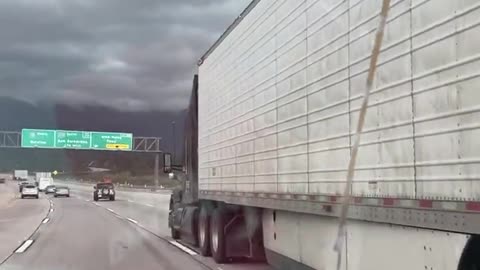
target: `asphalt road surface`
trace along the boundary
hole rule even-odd
[[[188,270],[192,269],[239,270],[247,269],[258,270],[272,269],[268,265],[247,263],[220,265],[215,264],[212,259],[200,256],[193,247],[189,247],[170,238],[167,224],[169,195],[165,194],[117,192],[116,201],[106,201],[92,202],[93,187],[87,186],[72,185],[71,198],[55,198],[49,195],[44,195],[38,200],[18,200],[9,209],[12,222],[20,220],[26,216],[35,216],[38,221],[29,220],[31,230],[30,235],[19,237],[23,240],[17,243],[6,260],[0,265],[0,269],[36,269],[43,270],[70,269],[74,270],[109,269],[149,269]],[[4,231],[0,230],[0,240],[3,235],[17,232],[17,228],[13,226]],[[0,217],[5,210],[0,209]]]

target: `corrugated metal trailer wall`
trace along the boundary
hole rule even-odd
[[[208,56],[199,67],[199,190],[310,194],[340,194],[343,190],[353,133],[365,84],[369,58],[381,0],[261,0]],[[480,140],[480,72],[480,2],[475,0],[397,0],[392,2],[374,90],[371,97],[353,187],[354,196],[386,196],[416,198],[480,199]]]

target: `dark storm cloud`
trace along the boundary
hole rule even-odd
[[[89,104],[104,105],[126,110],[164,109],[168,110],[183,109],[187,102],[196,61],[234,19],[249,4],[249,0],[62,0],[2,0],[0,6],[0,96],[8,96],[31,102],[57,101],[75,105]]]

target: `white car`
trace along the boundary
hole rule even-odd
[[[70,189],[68,187],[64,186],[56,186],[54,193],[54,197],[64,196],[66,197],[70,197]]]
[[[39,197],[39,191],[36,185],[34,184],[28,184],[24,186],[23,187],[21,193],[21,198],[23,199],[26,197],[35,197],[37,200]]]

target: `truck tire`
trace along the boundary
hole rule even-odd
[[[24,195],[21,195],[21,199],[24,199],[25,198]]]
[[[98,201],[98,197],[95,193],[94,197],[94,201]]]
[[[180,234],[178,230],[177,230],[173,227],[171,227],[171,237],[174,239],[178,239],[180,238]]]
[[[39,195],[36,195],[36,199],[39,199]]]
[[[213,259],[217,263],[224,263],[226,260],[225,234],[224,230],[225,226],[225,214],[221,207],[214,209],[214,210],[211,216],[210,223],[210,246]]]
[[[110,196],[109,200],[110,198],[110,201],[115,201],[115,196]]]
[[[210,215],[209,210],[206,206],[202,206],[200,210],[198,221],[198,244],[201,256],[209,256],[211,255],[210,246]]]

